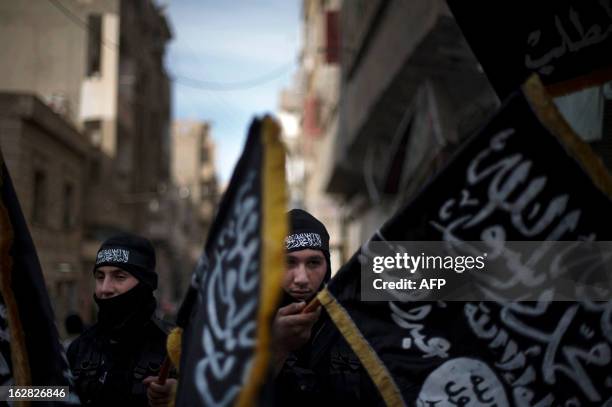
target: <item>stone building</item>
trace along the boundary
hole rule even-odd
[[[178,257],[168,239],[170,228],[159,229],[161,215],[171,218],[176,214],[159,211],[159,203],[164,202],[172,189],[169,164],[170,144],[170,83],[163,65],[165,46],[171,38],[170,29],[162,10],[152,1],[86,0],[64,0],[55,2],[47,1],[3,2],[0,6],[0,50],[6,58],[0,66],[0,91],[28,93],[43,101],[58,114],[87,147],[88,154],[76,171],[84,181],[78,200],[80,244],[78,248],[53,253],[66,258],[79,254],[81,263],[75,268],[82,279],[83,302],[71,310],[80,312],[85,321],[91,321],[95,309],[91,300],[91,270],[99,244],[112,233],[126,231],[142,234],[152,239],[158,251],[158,271],[160,275],[159,303],[168,304],[174,292],[172,272],[174,259]],[[33,228],[32,232],[40,258],[47,258],[43,231]],[[68,294],[50,287],[52,302],[61,303]],[[50,183],[46,188],[59,188],[48,193],[60,196],[62,188]],[[64,156],[49,156],[47,160],[62,163]],[[40,133],[40,146],[45,144],[48,133]],[[52,268],[44,267],[45,276],[50,275]],[[22,205],[30,205],[27,196],[22,199]],[[20,166],[33,164],[26,159]],[[16,147],[3,144],[3,150]],[[58,322],[65,316],[58,312]]]
[[[62,316],[80,309],[90,301],[89,280],[83,278],[81,263],[81,247],[84,221],[83,204],[87,179],[83,168],[87,167],[90,151],[87,141],[77,130],[37,98],[29,94],[0,93],[0,147],[15,188],[22,210],[35,244],[48,289],[52,297],[56,315]]]
[[[382,0],[341,2],[305,0],[303,4],[304,44],[302,55],[302,83],[304,103],[302,123],[302,137],[307,151],[314,148],[315,166],[306,166],[305,206],[309,208],[325,205],[333,208],[332,223],[345,261],[401,205],[405,204],[448,158],[451,152],[495,110],[499,102],[444,1],[386,1]]]
[[[177,194],[184,206],[181,227],[185,238],[184,265],[180,278],[182,287],[186,288],[189,281],[189,277],[203,249],[216,209],[219,197],[219,190],[215,167],[215,146],[211,136],[211,126],[206,122],[182,120],[174,122],[172,128],[172,180],[177,189]]]
[[[335,139],[334,135],[338,130],[338,106],[340,86],[340,30],[339,21],[341,0],[328,1],[306,0],[303,4],[302,12],[303,20],[302,30],[303,46],[300,56],[300,66],[293,85],[280,94],[279,113],[284,130],[284,138],[289,151],[287,172],[289,177],[289,184],[292,207],[303,207],[312,213],[325,224],[330,234],[330,250],[333,273],[346,259],[348,254],[344,245],[340,208],[338,204],[326,190],[327,173],[333,154],[331,142]],[[298,128],[294,129],[293,121],[298,121]]]

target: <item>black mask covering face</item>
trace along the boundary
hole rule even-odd
[[[133,330],[140,329],[151,317],[156,307],[156,301],[153,295],[151,288],[144,284],[139,283],[134,287],[125,293],[106,299],[99,299],[94,294],[94,299],[99,308],[98,315],[98,324],[102,330],[112,334],[112,336],[124,336]]]

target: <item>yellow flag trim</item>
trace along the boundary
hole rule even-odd
[[[396,384],[386,367],[372,348],[363,336],[348,313],[342,306],[328,289],[324,288],[317,296],[317,298],[325,308],[331,318],[339,330],[362,363],[381,395],[387,406],[404,406],[406,405]]]
[[[534,112],[542,124],[554,135],[559,139],[571,155],[577,158],[584,169],[597,187],[610,197],[612,197],[612,177],[599,156],[594,153],[589,145],[580,139],[567,122],[554,104],[552,99],[537,75],[532,75],[521,87]],[[325,308],[333,321],[358,357],[376,386],[387,405],[392,406],[402,406],[406,405],[397,386],[389,372],[373,349],[362,335],[348,313],[331,293],[326,288],[318,294],[317,298]]]
[[[280,301],[282,276],[284,269],[285,250],[283,244],[288,229],[286,215],[285,151],[280,139],[280,126],[271,117],[267,116],[263,119],[261,130],[262,134],[263,154],[261,224],[261,257],[260,305],[257,318],[257,338],[255,346],[255,354],[252,367],[247,380],[236,402],[236,407],[245,407],[257,404],[260,389],[267,378],[268,369],[270,364],[271,342],[271,322]]]
[[[608,196],[612,198],[612,177],[599,156],[591,150],[593,149],[577,135],[554,104],[553,100],[538,76],[534,74],[522,85],[522,89],[532,109],[542,124],[554,135],[559,139],[568,151],[570,155],[578,159],[583,169],[590,177],[595,185]]]
[[[18,306],[12,288],[12,282],[13,262],[10,254],[10,250],[14,240],[13,228],[9,216],[8,211],[4,205],[0,200],[0,290],[6,306],[7,312],[7,321],[11,336],[11,355],[14,384],[18,386],[27,386],[31,385],[31,377],[28,354],[25,342],[25,334],[20,320]],[[0,173],[0,188],[3,184],[5,174]],[[25,406],[31,403],[22,400],[17,405]],[[0,153],[0,166],[5,162]]]

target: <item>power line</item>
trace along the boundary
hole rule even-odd
[[[221,92],[213,91],[199,87],[194,88],[176,81],[172,78],[175,84],[179,86],[183,86],[190,90],[200,91],[207,95],[207,101],[213,104],[215,109],[219,112],[227,125],[235,126],[239,123],[243,123],[243,118],[239,116],[242,114],[248,116],[249,116],[239,108],[227,102],[223,97]],[[194,51],[189,42],[183,42],[184,44],[190,52],[188,58],[191,59],[191,63],[200,66],[206,66],[200,58],[200,54]]]
[[[274,80],[280,77],[293,67],[294,61],[289,61],[277,68],[263,75],[247,80],[230,82],[208,81],[196,79],[182,75],[174,75],[173,80],[180,84],[191,88],[216,91],[225,91],[246,89],[258,86]],[[187,47],[196,64],[203,66],[205,65],[200,58],[200,54],[193,49],[189,41],[182,41],[182,44]]]
[[[77,16],[69,9],[59,2],[59,0],[50,0],[48,1],[52,4],[61,12],[67,17],[75,23],[80,26],[84,28],[88,28],[88,24],[87,23],[83,21]]]
[[[258,77],[247,80],[230,82],[223,82],[207,81],[193,78],[182,75],[171,75],[170,79],[184,86],[192,88],[213,91],[221,91],[244,90],[260,86],[273,81],[281,77],[289,71],[293,66],[295,62],[289,62],[276,69]],[[72,22],[84,30],[89,30],[90,26],[87,22],[82,20],[71,10],[58,0],[47,0],[54,6]],[[102,38],[101,40],[102,44],[112,50],[116,50],[119,46],[115,43]]]
[[[88,23],[82,20],[72,11],[58,0],[47,0],[58,10],[71,21],[82,29],[88,31],[90,27]],[[101,44],[112,50],[116,50],[120,47],[117,44],[111,41],[101,38]]]
[[[188,87],[211,91],[223,91],[244,90],[260,86],[278,79],[284,75],[295,65],[291,62],[258,77],[242,81],[226,82],[218,82],[201,80],[192,78],[182,75],[172,75],[171,79],[177,83]]]

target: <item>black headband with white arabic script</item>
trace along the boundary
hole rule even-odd
[[[287,251],[293,251],[306,249],[327,250],[323,246],[321,237],[318,233],[307,232],[303,233],[297,233],[289,235],[285,238],[285,247]]]
[[[124,265],[128,264],[146,269],[151,267],[151,261],[145,256],[144,256],[135,250],[131,250],[119,247],[113,248],[103,248],[98,251],[96,258],[96,267],[103,265],[114,265],[120,268]]]
[[[127,233],[120,233],[106,240],[102,245],[97,253],[94,270],[104,266],[113,266],[121,269],[131,274],[141,282],[149,286],[154,291],[157,287],[158,279],[155,269],[156,260],[154,247],[148,239],[135,235]]]
[[[290,227],[290,232],[285,239],[285,248],[287,252],[309,249],[320,250],[325,253],[329,253],[329,235],[324,225],[317,219],[309,213],[300,209],[294,209],[288,212]]]

